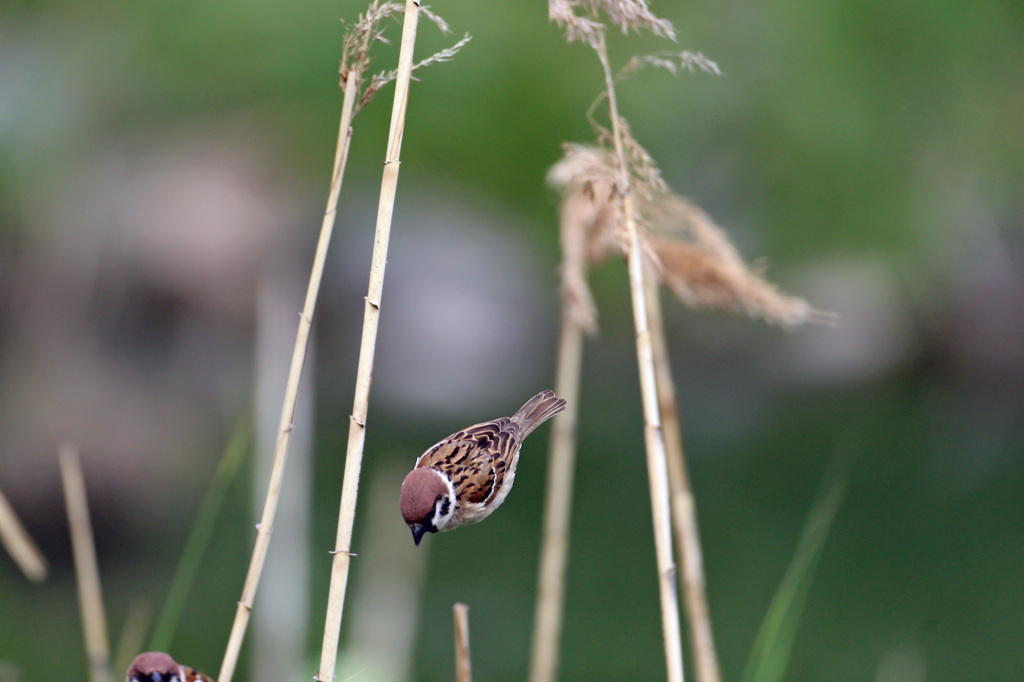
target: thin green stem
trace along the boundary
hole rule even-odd
[[[178,563],[162,608],[149,642],[149,651],[169,651],[189,594],[210,541],[217,519],[231,485],[234,481],[241,462],[249,448],[251,432],[250,420],[247,415],[240,419],[222,455],[202,501],[193,526]]]

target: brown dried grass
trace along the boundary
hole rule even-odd
[[[816,309],[804,299],[784,294],[764,277],[762,271],[747,264],[724,232],[701,208],[667,188],[649,155],[640,148],[629,155],[632,181],[637,193],[639,236],[648,268],[683,304],[696,308],[709,308],[744,314],[786,328],[812,323],[831,324],[836,316]],[[605,261],[612,253],[625,250],[623,223],[615,163],[611,153],[602,147],[566,145],[564,157],[551,168],[547,181],[562,193],[561,219],[562,231],[583,232],[583,240],[563,234],[563,244],[582,244],[581,253],[565,253],[561,281],[574,308],[573,315],[590,334],[597,331],[597,313],[585,277],[586,267]]]

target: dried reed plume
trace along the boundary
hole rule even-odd
[[[664,37],[675,37],[671,24],[652,15],[643,0],[590,0],[552,0],[549,4],[550,17],[565,29],[568,40],[584,40],[597,54],[604,76],[604,99],[611,122],[610,130],[597,125],[592,114],[601,97],[587,114],[597,130],[599,141],[612,144],[617,172],[610,184],[597,189],[615,189],[607,195],[618,204],[609,212],[598,206],[598,215],[618,218],[621,210],[621,228],[613,238],[624,244],[629,273],[630,289],[637,343],[636,348],[645,427],[644,434],[647,467],[649,477],[667,679],[671,682],[682,682],[684,676],[680,620],[671,543],[671,518],[665,450],[656,392],[656,383],[645,301],[643,258],[631,191],[630,169],[636,166],[638,145],[631,144],[624,121],[619,117],[614,75],[611,70],[605,39],[606,26],[600,20],[602,10],[610,23],[624,31],[645,29]],[[561,598],[562,587],[541,588],[537,608],[537,623],[547,631],[535,633],[535,647],[531,673],[535,682],[554,679],[555,675],[562,604],[543,602]],[[544,554],[552,549],[564,556],[569,535],[563,531],[562,548],[547,540],[548,534],[567,525],[567,503],[546,507]],[[561,480],[564,490],[549,490],[548,501],[571,496],[571,481]],[[586,282],[578,262],[564,268],[578,281]],[[574,459],[574,447],[552,453],[552,459]],[[586,324],[586,318],[566,311],[563,320],[580,319]],[[550,468],[571,471],[571,463],[557,467],[553,460]],[[542,568],[549,564],[548,556],[541,556]],[[558,579],[553,573],[547,576],[542,572],[541,578]],[[577,259],[581,248],[576,235]],[[546,612],[556,617],[542,617]],[[580,299],[589,303],[589,296]],[[594,197],[594,186],[589,189]]]
[[[811,322],[832,323],[834,316],[815,309],[803,299],[785,295],[746,264],[724,232],[703,210],[668,189],[653,159],[623,126],[626,171],[634,191],[638,245],[644,257],[645,301],[648,321],[673,508],[672,517],[683,569],[681,573],[698,678],[702,682],[715,682],[720,679],[707,602],[695,506],[686,471],[681,432],[657,285],[664,284],[684,305],[740,312],[787,328]],[[597,332],[597,313],[586,278],[587,269],[618,253],[629,253],[628,235],[615,155],[604,147],[565,145],[565,156],[549,171],[548,182],[562,193],[560,212],[563,252],[562,275],[563,299],[567,316],[590,334]],[[593,122],[599,140],[608,141],[612,132]]]
[[[722,229],[701,209],[688,200],[671,192],[664,184],[650,156],[636,150],[630,172],[640,199],[637,203],[640,242],[650,273],[682,302],[691,307],[706,307],[741,313],[784,327],[834,322],[834,315],[815,309],[803,299],[782,294],[756,270],[747,265]],[[601,263],[617,251],[625,251],[622,205],[619,200],[614,157],[606,148],[565,144],[564,157],[553,166],[547,181],[562,194],[562,231],[583,234],[581,241],[563,235],[563,243],[581,242],[587,261],[566,257],[565,262],[574,264],[563,272],[563,285],[571,292],[568,298],[575,306],[573,314],[589,331],[597,331],[596,314],[589,288],[579,267]]]
[[[675,33],[671,23],[654,15],[643,0],[549,0],[549,17],[564,30],[568,40],[586,42],[596,53],[604,73],[604,88],[587,113],[598,147],[566,145],[565,157],[552,168],[547,180],[562,193],[561,217],[563,323],[558,376],[570,386],[578,386],[579,353],[564,352],[581,347],[581,332],[597,333],[597,313],[586,277],[588,267],[620,252],[627,258],[635,326],[661,593],[662,617],[669,680],[682,679],[681,651],[668,524],[673,523],[683,566],[682,578],[698,681],[717,682],[720,678],[708,610],[694,500],[686,472],[680,425],[659,298],[659,284],[667,286],[684,304],[740,312],[785,327],[834,319],[800,299],[784,295],[744,262],[721,229],[700,209],[669,190],[653,158],[634,137],[626,120],[620,116],[614,85],[647,65],[677,74],[683,70],[720,74],[717,64],[698,52],[663,52],[631,58],[617,74],[612,73],[605,40],[607,30],[646,31],[674,41]],[[568,521],[575,451],[572,436],[557,440],[553,434],[531,678],[534,682],[553,681],[557,666]],[[599,123],[594,112],[606,104],[608,124]]]
[[[707,74],[722,75],[718,65],[699,52],[695,53],[689,51],[673,52],[668,50],[648,55],[636,55],[631,58],[616,76],[616,80],[620,80],[646,66],[650,66],[666,70],[676,76],[683,69],[692,73],[695,67]]]
[[[361,14],[346,33],[343,42],[343,54],[339,71],[343,91],[350,73],[358,73],[359,93],[353,112],[353,116],[367,104],[386,85],[397,78],[398,69],[380,71],[364,82],[363,75],[368,72],[371,64],[370,50],[374,43],[390,43],[385,36],[384,20],[402,13],[406,7],[398,3],[384,3],[374,0],[365,13]],[[455,44],[412,65],[412,71],[431,64],[451,60],[472,38],[467,34]],[[420,7],[419,14],[430,20],[444,33],[450,33],[450,28],[444,19],[425,7]]]
[[[649,9],[645,0],[549,0],[549,18],[563,28],[569,41],[586,41],[593,49],[598,50],[600,44],[604,39],[606,25],[599,20],[599,16],[602,12],[609,23],[618,28],[626,35],[631,31],[648,30],[655,35],[675,40],[675,30],[670,21],[655,16]]]

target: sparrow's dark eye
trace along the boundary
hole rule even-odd
[[[179,676],[175,673],[168,674],[157,672],[150,673],[144,673],[135,675],[131,678],[133,682],[179,682]]]

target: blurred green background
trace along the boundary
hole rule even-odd
[[[1024,3],[849,1],[653,3],[679,29],[678,49],[700,50],[719,64],[723,77],[643,71],[620,87],[621,109],[674,188],[708,209],[750,259],[766,258],[774,282],[841,317],[838,327],[781,332],[747,320],[667,306],[673,358],[702,533],[712,616],[725,679],[737,680],[823,475],[836,457],[851,458],[848,493],[824,549],[786,676],[788,680],[1020,680],[1024,674],[1024,115]],[[273,430],[280,407],[274,376],[285,371],[327,188],[341,101],[337,72],[343,26],[365,8],[356,3],[12,0],[0,6],[0,485],[52,563],[48,582],[30,585],[4,553],[0,561],[0,677],[25,680],[85,679],[85,663],[56,458],[57,443],[68,438],[81,446],[113,640],[135,599],[158,611],[205,488],[236,422],[255,399]],[[436,4],[455,34],[421,26],[418,58],[472,33],[473,40],[453,61],[420,71],[411,95],[373,390],[343,646],[351,679],[452,680],[451,603],[469,603],[474,672],[484,681],[526,678],[545,473],[546,427],[525,444],[514,494],[488,522],[413,545],[397,512],[398,482],[422,449],[463,425],[509,413],[552,380],[557,327],[557,199],[543,181],[563,142],[592,139],[584,114],[601,87],[598,63],[589,49],[566,44],[541,3],[456,2]],[[586,349],[562,670],[565,680],[647,680],[664,676],[631,317],[624,267],[612,262],[592,273],[603,331]],[[320,306],[296,435],[312,448],[289,464],[297,488],[282,499],[302,531],[276,535],[270,551],[286,578],[258,595],[255,612],[271,618],[269,641],[295,636],[308,664],[289,679],[311,679],[319,649],[378,186],[390,110],[391,87],[358,117]],[[170,652],[179,660],[216,675],[248,563],[262,487],[249,460],[228,498]],[[613,36],[614,59],[672,47],[663,40]],[[239,679],[266,679],[265,663],[251,663],[249,646]],[[377,68],[391,68],[398,55],[394,44],[377,51]],[[387,650],[411,632],[411,649]]]

